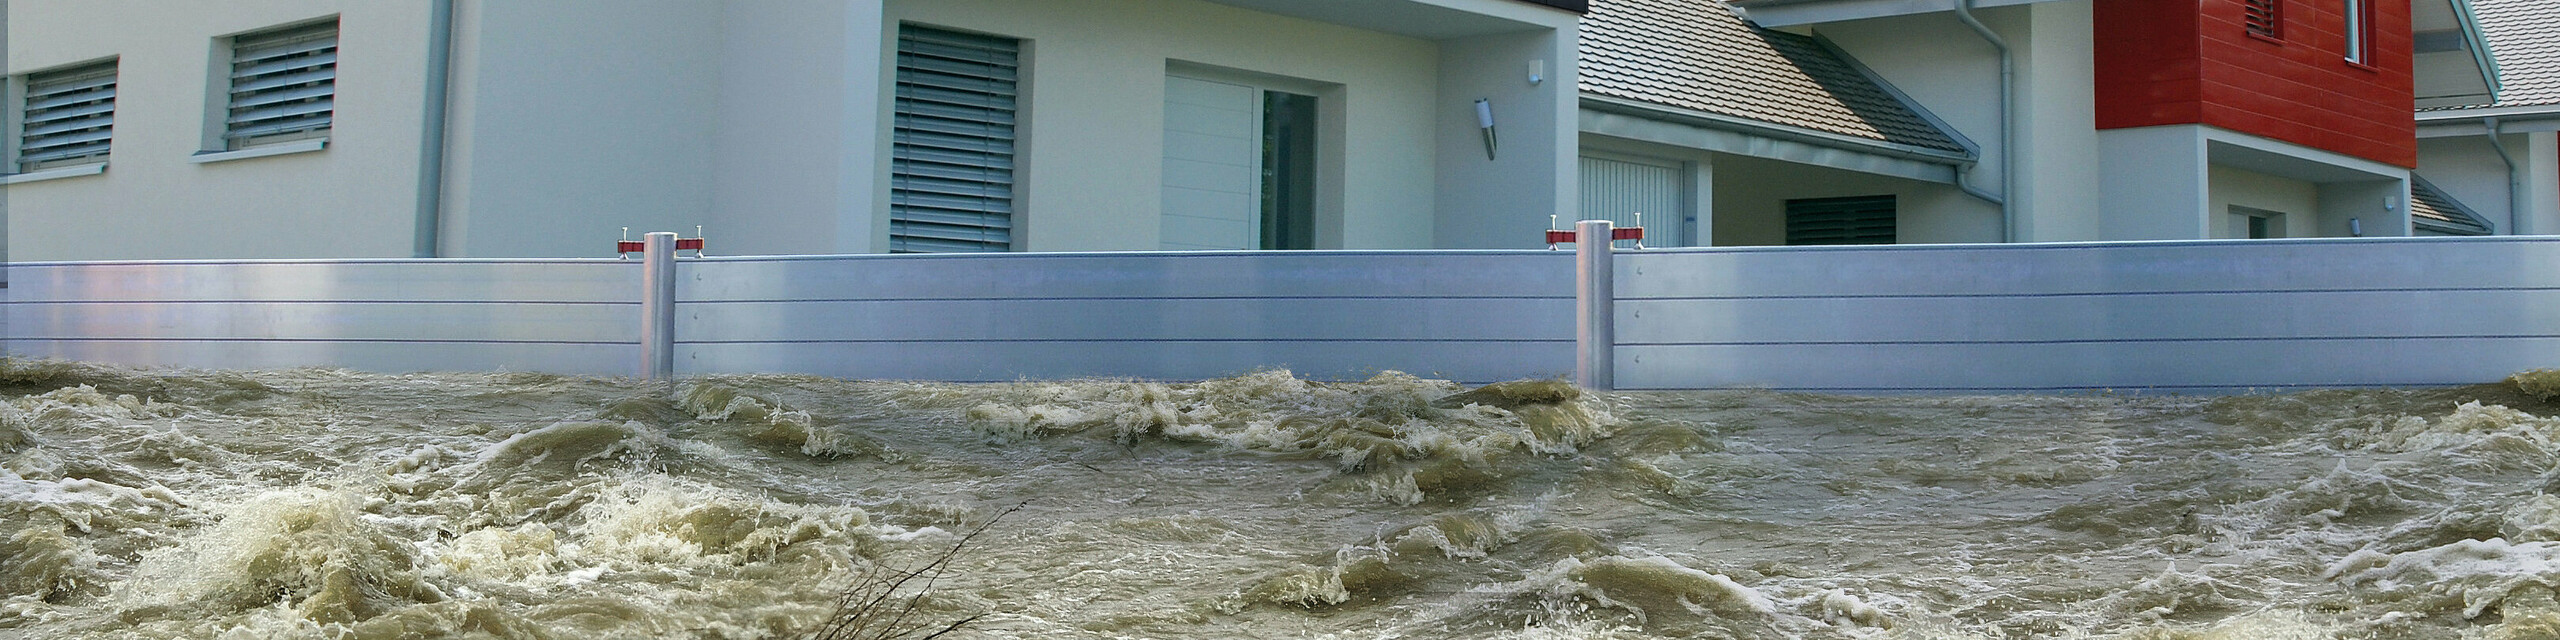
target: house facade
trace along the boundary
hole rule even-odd
[[[2560,234],[2560,76],[2560,7],[2533,0],[2470,0],[2462,22],[2421,24],[2416,39],[2422,71],[2416,120],[2418,176],[2455,215],[2469,215],[2500,234]],[[2470,73],[2451,62],[2476,55],[2487,73]],[[2467,33],[2476,33],[2486,47],[2478,50],[2457,46]]]
[[[7,201],[13,260],[268,257],[495,257],[607,255],[620,230],[706,229],[715,252],[773,254],[957,251],[1466,247],[1524,244],[1573,198],[1576,0],[1392,0],[1314,5],[1280,0],[393,0],[253,0],[175,5],[144,0],[25,0],[8,4]],[[304,113],[293,136],[256,136],[260,108]],[[264,44],[277,35],[304,37],[270,59]],[[81,94],[76,76],[112,86]],[[78,115],[52,105],[76,99]]]
[[[623,231],[703,229],[715,254],[1003,251],[1533,248],[1552,221],[1602,217],[1649,227],[1649,246],[2017,242],[2560,232],[2560,147],[2526,70],[2554,9],[2534,0],[1380,0],[1316,3],[1270,0],[246,0],[168,6],[146,0],[20,0],[10,3],[0,166],[10,259],[600,256]]]

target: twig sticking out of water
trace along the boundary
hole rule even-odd
[[[833,612],[819,627],[797,636],[804,640],[892,640],[912,638],[919,640],[938,638],[959,630],[987,615],[979,612],[936,627],[917,615],[917,609],[965,546],[1002,518],[1026,506],[1026,502],[999,512],[963,535],[948,548],[924,565],[906,569],[876,563],[855,577],[853,584],[838,596]]]

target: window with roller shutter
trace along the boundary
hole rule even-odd
[[[334,81],[337,56],[338,22],[332,20],[244,34],[232,38],[227,104],[222,133],[225,149],[236,149],[278,142],[325,137],[331,129],[334,110]]]
[[[17,160],[19,172],[106,161],[110,149],[118,68],[115,60],[26,75]]]
[[[1014,155],[1019,40],[902,24],[897,49],[892,157],[890,249],[900,253],[957,252],[1000,252],[1012,250],[1014,221]]]

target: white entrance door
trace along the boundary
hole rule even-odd
[[[1262,93],[1256,87],[1168,75],[1166,88],[1161,245],[1162,250],[1244,250],[1261,248],[1261,199],[1259,179],[1261,173]]]

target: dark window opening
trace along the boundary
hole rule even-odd
[[[1316,177],[1316,121],[1317,101],[1316,97],[1276,91],[1264,91],[1264,103],[1260,249],[1314,249]]]
[[[1832,198],[1794,199],[1785,202],[1786,244],[1791,245],[1855,245],[1894,244],[1897,240],[1896,195]]]

